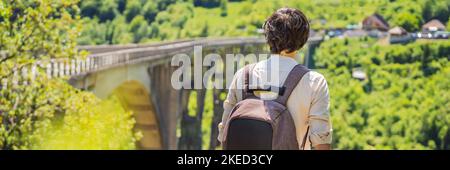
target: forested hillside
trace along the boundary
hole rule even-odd
[[[153,41],[171,40],[198,37],[243,36],[258,35],[257,31],[262,25],[265,19],[276,9],[285,6],[298,8],[305,12],[312,22],[312,27],[317,30],[327,28],[344,28],[348,25],[358,24],[366,17],[376,12],[384,16],[391,26],[401,26],[410,31],[418,31],[422,25],[432,19],[437,19],[446,24],[449,19],[449,13],[450,1],[446,0],[355,0],[351,1],[341,0],[223,0],[94,0],[83,0],[80,2],[81,14],[84,21],[82,34],[78,41],[82,44],[110,44],[141,43]]]
[[[393,45],[387,46],[375,44],[375,40],[353,39],[335,39],[323,43],[318,51],[315,59],[318,70],[327,78],[331,94],[331,110],[334,132],[334,143],[336,148],[343,149],[450,149],[450,132],[449,128],[450,120],[450,83],[449,79],[450,71],[450,41],[418,42],[406,45]],[[361,70],[366,73],[367,77],[364,81],[352,78],[352,71]]]

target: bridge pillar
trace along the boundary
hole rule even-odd
[[[181,113],[187,106],[188,96],[184,90],[176,90],[172,88],[171,81],[171,77],[173,72],[176,68],[170,66],[170,63],[164,63],[164,64],[152,66],[148,68],[149,77],[150,77],[151,98],[156,107],[157,116],[159,120],[161,133],[163,144],[163,148],[166,149],[173,150],[177,149],[177,138],[176,133],[178,118]]]

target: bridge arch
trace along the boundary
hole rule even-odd
[[[127,110],[132,111],[136,121],[135,129],[140,131],[143,136],[137,143],[138,149],[163,149],[163,145],[159,123],[155,109],[155,105],[153,103],[150,99],[150,92],[138,81],[134,80],[130,80],[124,82],[115,89],[112,94],[117,96],[123,106]]]

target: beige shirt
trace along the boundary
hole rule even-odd
[[[331,144],[332,136],[332,128],[330,118],[329,107],[330,103],[328,87],[325,78],[320,74],[314,71],[311,71],[304,75],[304,76],[291,94],[287,102],[287,107],[294,121],[296,131],[297,141],[303,141],[303,137],[307,131],[308,123],[310,126],[307,141],[305,145],[305,149],[311,149],[311,146],[315,146],[319,144]],[[290,72],[298,63],[293,59],[288,57],[284,57],[276,55],[272,55],[268,60],[264,60],[257,63],[251,73],[252,79],[258,79],[258,82],[262,82],[271,85],[281,87]],[[242,100],[243,74],[243,69],[240,69],[235,75],[230,87],[227,97],[224,103],[224,112],[222,117],[222,121],[219,125],[219,133],[218,140],[223,142],[223,127],[226,123],[230,113],[233,108],[238,102]],[[279,73],[279,81],[264,82],[261,76],[270,73],[271,69],[271,64],[277,59],[279,63],[278,71]],[[277,97],[277,93],[265,92],[261,94],[257,94],[262,100],[271,100]],[[299,142],[299,148],[301,148],[301,142]]]

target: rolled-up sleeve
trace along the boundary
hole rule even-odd
[[[320,144],[331,144],[332,140],[332,124],[331,124],[329,108],[330,108],[330,99],[328,87],[327,83],[324,77],[321,75],[314,79],[311,87],[312,91],[311,106],[309,112],[309,118],[310,128],[309,137],[312,147]]]

